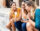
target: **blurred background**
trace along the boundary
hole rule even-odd
[[[0,8],[5,7],[10,8],[11,7],[11,3],[14,2],[16,2],[18,8],[19,6],[20,8],[22,1],[34,1],[36,5],[37,4],[39,7],[39,2],[40,0],[0,0]]]
[[[0,31],[10,31],[5,27],[6,23],[7,25],[9,21],[9,12],[11,7],[11,3],[14,2],[16,2],[18,8],[19,6],[20,8],[22,1],[34,1],[36,6],[37,3],[37,6],[40,6],[40,0],[0,0]]]

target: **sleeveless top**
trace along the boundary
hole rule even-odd
[[[28,15],[25,15],[23,8],[22,10],[22,20],[26,21],[29,20],[27,16]]]

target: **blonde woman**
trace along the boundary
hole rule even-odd
[[[28,21],[30,21],[26,24],[26,29],[27,29],[27,31],[39,31],[37,28],[35,28],[35,25],[38,25],[39,26],[38,23],[36,23],[36,20],[35,20],[35,22],[34,22],[34,19],[36,19],[36,18],[34,18],[34,16],[31,16],[31,13],[29,13],[28,18],[29,19]],[[31,10],[34,10],[35,9],[35,6],[34,6],[33,2],[26,2],[26,10],[28,10],[28,11],[30,12]],[[30,11],[29,11],[30,8]],[[32,15],[33,15],[33,14]],[[37,27],[37,26],[36,27]]]

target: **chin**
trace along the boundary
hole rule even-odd
[[[15,11],[15,8],[14,9]]]

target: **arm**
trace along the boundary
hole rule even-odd
[[[9,20],[12,19],[13,12],[11,11],[9,15]]]
[[[13,12],[11,12],[9,17],[10,23],[9,23],[10,25],[9,26],[11,25],[13,31],[16,31],[16,28],[15,28],[14,21],[15,19],[13,18]],[[11,24],[10,24],[11,23]]]
[[[21,22],[27,23],[28,21],[21,20]]]
[[[7,28],[11,30],[11,27],[14,25],[11,23],[14,23],[10,20],[12,20],[12,13],[11,11],[9,18],[9,22],[6,26]]]
[[[35,22],[30,19],[29,22],[33,25],[31,26],[35,27]]]
[[[9,17],[9,21],[14,22],[15,18],[13,18],[13,12],[15,11],[11,11]]]

